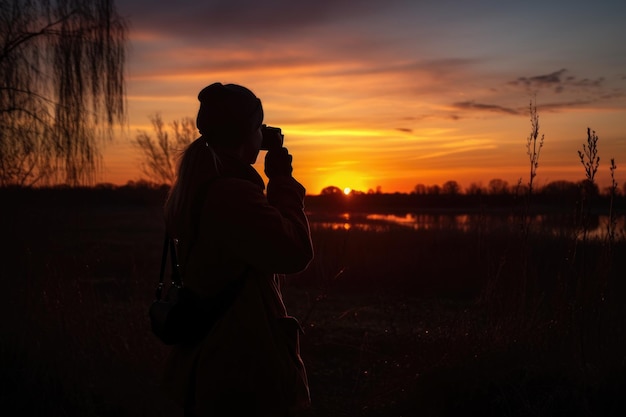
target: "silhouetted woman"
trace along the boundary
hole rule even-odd
[[[269,180],[266,193],[263,179],[251,165],[256,161],[262,142],[263,109],[260,100],[247,88],[232,84],[215,83],[203,89],[198,96],[200,102],[197,124],[201,136],[184,151],[178,170],[178,176],[165,205],[166,225],[170,235],[178,239],[179,258],[185,284],[201,297],[207,298],[219,293],[224,286],[243,277],[243,286],[230,307],[200,343],[190,346],[179,345],[173,348],[165,371],[165,387],[185,407],[185,416],[290,416],[310,405],[306,375],[298,350],[299,323],[288,316],[282,300],[277,274],[294,273],[306,268],[313,256],[308,222],[303,210],[304,189],[292,176],[292,157],[283,146],[267,152],[264,170]]]

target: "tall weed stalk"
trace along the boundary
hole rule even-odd
[[[529,175],[522,216],[522,238],[520,250],[521,250],[521,270],[518,311],[520,323],[528,321],[529,286],[530,276],[530,264],[533,251],[531,240],[531,225],[532,221],[531,202],[534,190],[536,177],[539,164],[539,156],[544,144],[544,135],[539,136],[539,118],[536,105],[536,102],[531,101],[529,107],[531,127],[531,131],[527,139],[526,148],[529,161]]]
[[[544,134],[540,135],[539,120],[536,104],[532,99],[529,106],[531,129],[526,141],[526,153],[529,159],[529,176],[527,182],[520,178],[515,189],[515,196],[520,202],[511,214],[519,223],[517,229],[509,231],[510,236],[504,243],[503,251],[498,258],[489,260],[497,264],[488,278],[483,292],[481,301],[490,311],[489,315],[496,322],[493,326],[507,332],[510,339],[518,338],[520,331],[531,326],[531,320],[528,315],[529,293],[529,286],[533,249],[531,240],[532,218],[532,200],[539,163],[539,156],[544,144]],[[493,258],[494,254],[488,256]]]
[[[616,221],[614,203],[618,187],[615,177],[616,166],[613,158],[610,163],[611,184],[609,188],[609,216],[604,241],[590,238],[590,225],[598,194],[595,178],[599,168],[600,160],[598,152],[598,135],[588,127],[586,142],[578,152],[579,159],[585,170],[585,179],[582,183],[579,213],[579,236],[574,243],[574,252],[572,258],[575,283],[575,293],[572,303],[572,311],[573,329],[578,340],[580,366],[582,370],[585,386],[592,386],[599,373],[613,372],[614,359],[623,360],[623,354],[618,354],[616,359],[614,346],[623,345],[615,336],[624,333],[619,327],[623,321],[616,312],[624,310],[620,305],[624,302],[616,292],[609,291],[609,286],[614,283],[613,258],[614,254]]]

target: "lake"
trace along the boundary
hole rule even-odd
[[[395,214],[369,213],[341,213],[334,215],[326,213],[308,213],[312,229],[349,230],[356,230],[374,232],[385,232],[399,228],[411,229],[416,231],[427,230],[449,230],[465,232],[478,231],[513,231],[517,228],[521,228],[522,223],[519,216],[494,214],[457,214],[409,213],[403,215]],[[529,219],[532,230],[556,236],[583,238],[583,229],[573,214],[554,213],[550,214],[536,214]],[[609,216],[605,215],[590,216],[588,223],[587,232],[587,239],[603,239],[607,237],[608,230]],[[615,220],[614,235],[616,240],[626,240],[626,227],[625,216],[622,215]]]

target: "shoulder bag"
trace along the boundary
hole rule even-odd
[[[237,279],[228,282],[224,288],[213,297],[206,299],[201,298],[190,289],[185,287],[178,263],[177,248],[177,241],[171,237],[165,232],[159,279],[155,294],[156,298],[149,307],[149,315],[152,331],[165,345],[192,344],[199,342],[233,303],[243,286],[247,275],[247,270]],[[164,279],[169,251],[170,255],[171,273],[171,282],[164,296]],[[205,184],[204,189],[209,184]]]

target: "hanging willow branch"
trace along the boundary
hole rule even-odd
[[[114,0],[0,0],[0,185],[18,184],[23,185],[62,182],[72,185],[93,182],[99,165],[101,139],[111,135],[115,123],[123,123],[125,116],[125,83],[124,70],[127,26],[115,9]]]

